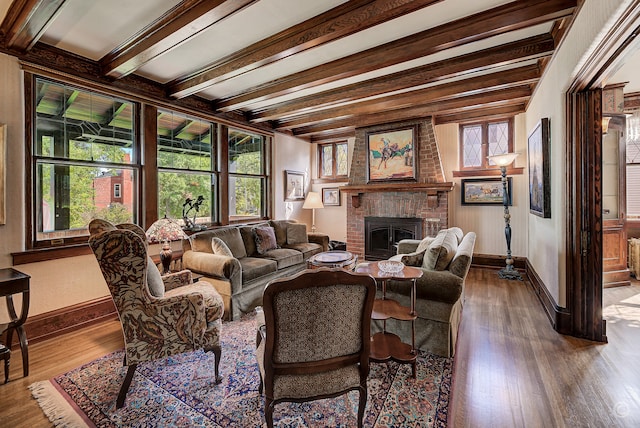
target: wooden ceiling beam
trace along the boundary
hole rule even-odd
[[[519,0],[504,5],[441,25],[386,44],[339,59],[250,88],[237,95],[219,101],[217,105],[224,106],[245,106],[250,103],[268,100],[308,88],[369,72],[426,56],[448,49],[502,34],[562,18],[572,14],[576,6],[576,0]]]
[[[215,84],[235,77],[293,55],[340,39],[355,33],[426,7],[443,0],[352,0],[247,47],[202,69],[171,83],[169,91],[173,97],[180,98],[199,92]]]
[[[104,74],[114,78],[121,78],[135,71],[147,63],[169,52],[185,42],[198,35],[203,31],[257,1],[258,0],[184,0],[155,21],[107,54],[99,61]]]
[[[290,119],[276,122],[276,128],[295,128],[336,118],[345,118],[382,111],[386,111],[445,100],[486,92],[490,90],[500,89],[534,83],[540,79],[540,72],[537,64],[525,66],[438,85],[432,87],[360,102],[334,108],[322,110]]]
[[[436,114],[450,114],[480,107],[492,107],[513,104],[521,104],[527,101],[531,96],[531,89],[529,85],[523,85],[513,88],[496,90],[445,101],[436,102],[390,111],[385,111],[327,122],[293,129],[291,131],[295,136],[315,135],[327,132],[334,128],[361,127],[390,122],[401,121],[407,119],[422,118]]]
[[[4,42],[5,48],[20,51],[27,51],[37,43],[45,31],[64,5],[66,0],[16,0],[9,9],[5,18],[0,27],[0,35],[4,35]]]
[[[215,84],[238,76],[290,56],[331,42],[402,16],[443,0],[352,0],[301,23],[247,47],[219,61],[191,74],[187,78],[178,79],[170,84],[170,94],[178,99],[203,90]]]
[[[492,108],[483,107],[476,110],[468,111],[445,115],[436,115],[433,117],[434,125],[438,125],[450,123],[460,123],[471,122],[481,120],[492,120],[510,117],[522,113],[526,112],[525,103],[508,106],[503,106]]]
[[[553,40],[550,34],[544,34],[464,55],[387,75],[346,86],[270,106],[260,112],[252,113],[251,118],[253,122],[272,120],[310,111],[335,104],[347,102],[427,84],[463,75],[472,71],[478,72],[527,60],[550,56],[553,52],[554,46]]]
[[[350,138],[355,137],[355,127],[350,127],[341,129],[322,132],[314,134],[310,139],[310,143],[324,143],[344,141]]]

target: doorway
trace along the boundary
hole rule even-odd
[[[629,58],[640,49],[640,41],[635,38],[640,32],[640,2],[631,2],[617,23],[602,40],[583,65],[567,94],[567,190],[568,194],[567,215],[567,254],[566,258],[567,274],[567,306],[570,310],[570,334],[592,340],[607,342],[606,323],[603,317],[603,233],[604,226],[602,190],[602,89]]]

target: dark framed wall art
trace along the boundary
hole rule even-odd
[[[416,174],[416,167],[417,161],[415,147],[417,136],[417,125],[408,127],[392,128],[384,131],[370,132],[366,134],[367,160],[367,182],[379,182],[396,180],[409,181],[414,181],[417,179]]]
[[[487,178],[483,179],[465,179],[461,180],[461,201],[462,205],[503,205],[504,201],[503,197],[504,191],[501,178]],[[508,176],[507,181],[508,205],[512,206],[512,178]]]
[[[528,137],[529,199],[530,213],[545,218],[551,218],[550,193],[550,122],[548,118],[542,118]]]

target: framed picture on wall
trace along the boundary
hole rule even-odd
[[[284,171],[285,175],[285,201],[303,201],[305,197],[304,192],[304,173],[295,171],[286,170]]]
[[[411,127],[398,128],[374,132],[370,132],[366,134],[367,161],[367,182],[374,182],[389,181],[393,180],[414,181],[417,179],[416,174],[416,167],[417,161],[415,146],[417,139],[417,126],[409,126]]]
[[[548,118],[542,118],[528,137],[529,187],[529,199],[530,213],[545,218],[551,218],[550,195],[550,123]]]
[[[322,201],[325,206],[340,206],[341,202],[340,193],[340,189],[337,187],[333,188],[322,188]]]
[[[462,205],[504,205],[503,195],[504,190],[501,178],[487,178],[485,179],[465,179],[461,180],[461,201]],[[508,205],[512,206],[512,178],[508,176],[507,181]]]

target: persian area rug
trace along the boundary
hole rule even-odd
[[[47,381],[37,382],[30,386],[33,395],[46,415],[56,426],[91,427],[260,427],[264,425],[263,398],[258,394],[259,374],[255,356],[255,316],[249,315],[238,321],[224,323],[222,331],[222,358],[219,371],[224,377],[220,385],[213,384],[214,358],[212,353],[192,352],[138,365],[123,408],[115,410],[115,401],[126,372],[123,362],[124,350],[115,352]],[[411,366],[394,363],[372,363],[368,383],[368,397],[364,426],[369,427],[445,427],[452,379],[452,359],[419,352],[416,380],[411,377]],[[283,403],[276,405],[274,412],[274,425],[281,427],[357,427],[357,415],[358,393],[352,392],[343,396],[306,403]]]

